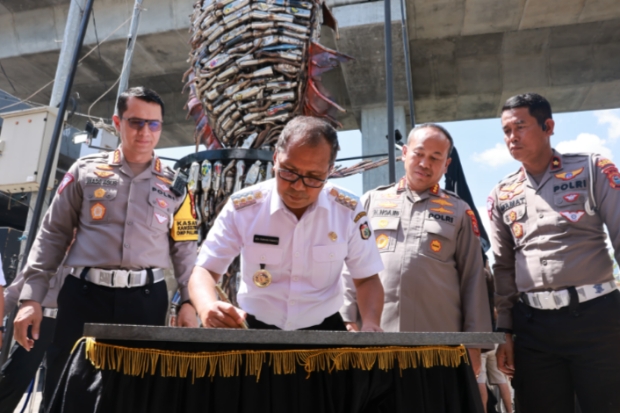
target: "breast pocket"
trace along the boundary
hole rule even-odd
[[[160,232],[168,232],[171,227],[172,212],[174,211],[176,205],[171,199],[160,196],[157,192],[152,191],[149,195],[149,212],[146,223],[148,227]]]
[[[339,279],[348,250],[348,245],[344,243],[322,246],[316,246],[312,247],[312,255],[313,265],[311,275],[311,284],[318,289],[322,289],[327,288],[335,282],[340,282]]]
[[[455,226],[450,224],[427,219],[424,223],[424,229],[425,237],[423,237],[423,245],[421,250],[424,255],[443,262],[450,260],[454,256],[455,234]]]
[[[89,222],[93,224],[104,224],[110,221],[111,209],[113,202],[117,195],[117,189],[113,189],[102,187],[87,186],[84,191],[84,197],[88,200],[87,205],[88,209],[87,213],[90,218]]]
[[[587,199],[587,194],[582,192],[573,192],[571,193],[566,193],[555,195],[554,198],[555,210],[558,212],[557,223],[562,224],[577,223],[586,215],[585,208],[585,203]]]
[[[282,280],[282,276],[279,270],[282,260],[283,253],[282,249],[274,246],[252,246],[244,248],[242,255],[244,262],[246,274],[249,274],[250,279],[246,279],[245,281],[248,285],[255,286],[252,277],[255,272],[261,269],[261,264],[264,264],[264,269],[268,271],[272,276],[271,283]]]
[[[400,217],[373,217],[371,220],[372,228],[374,229],[375,241],[380,253],[387,252],[392,252],[395,250],[396,244],[397,231],[400,223]]]

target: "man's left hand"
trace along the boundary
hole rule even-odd
[[[481,349],[477,348],[469,348],[468,350],[469,356],[475,376],[478,377],[481,371]]]
[[[196,328],[198,327],[197,314],[192,304],[188,302],[182,304],[179,310],[177,318],[177,327],[185,327]]]

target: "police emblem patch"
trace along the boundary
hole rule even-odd
[[[108,178],[114,175],[114,173],[113,172],[99,171],[94,171],[95,175],[96,175],[101,178]]]
[[[379,249],[385,249],[389,244],[389,237],[385,234],[380,234],[376,239],[376,244]]]
[[[154,215],[156,219],[159,224],[162,224],[166,222],[168,218],[165,215],[155,212]]]
[[[520,238],[524,235],[522,225],[518,223],[513,223],[511,228],[515,237],[515,238],[519,239]]]
[[[372,234],[367,222],[363,223],[359,227],[361,238],[365,240],[369,239]]]
[[[573,202],[579,198],[579,194],[575,193],[569,193],[571,194],[564,195],[563,198],[565,201],[569,202]]]
[[[57,193],[60,195],[63,191],[70,183],[74,181],[74,176],[70,173],[67,172],[64,176],[58,188]]]
[[[490,220],[492,220],[492,213],[494,206],[494,200],[492,197],[488,197],[487,200],[487,209],[488,215]]]
[[[105,217],[106,209],[104,205],[98,202],[90,208],[91,218],[94,220],[101,220]]]
[[[563,211],[559,212],[560,214],[561,215],[567,219],[572,222],[577,222],[584,216],[585,212],[586,211],[580,210],[578,211]]]
[[[440,241],[438,240],[432,240],[430,244],[430,247],[433,252],[440,252],[442,248],[442,245]]]
[[[165,200],[158,198],[156,201],[158,205],[162,208],[166,208],[168,207],[168,203]]]
[[[620,189],[620,174],[619,172],[615,172],[607,175],[610,183],[610,186],[614,189]]]
[[[584,167],[572,171],[559,173],[553,175],[557,178],[566,181],[574,179],[575,177],[579,175],[584,171]]]
[[[94,191],[94,194],[95,198],[102,198],[105,196],[106,192],[106,190],[102,188],[98,188],[98,189]]]
[[[169,179],[165,177],[159,176],[157,176],[155,177],[168,185],[171,185],[172,183],[173,182]]]
[[[480,236],[480,232],[478,222],[474,212],[470,209],[469,208],[466,212],[469,217],[470,217],[472,224],[472,229],[475,235],[479,237]]]

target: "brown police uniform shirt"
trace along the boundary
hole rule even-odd
[[[433,332],[491,332],[491,324],[478,223],[468,205],[454,195],[441,190],[438,185],[419,194],[409,190],[403,177],[399,183],[370,191],[362,198],[375,234],[375,238],[385,269],[379,273],[385,292],[385,301],[381,324],[384,331]],[[341,312],[345,321],[357,321],[357,309],[353,284],[348,282],[348,286],[344,305]]]
[[[607,224],[615,252],[616,260],[620,259],[620,175],[612,162],[598,155],[576,154],[560,154],[555,151],[548,168],[538,184],[522,168],[504,179],[494,188],[487,201],[495,261],[494,268],[499,328],[512,329],[511,310],[520,292],[542,291],[563,289],[568,287],[601,283],[612,280],[612,261],[607,248],[603,224]]]
[[[168,268],[172,262],[183,300],[189,299],[187,284],[196,259],[197,245],[196,224],[191,212],[191,200],[189,196],[177,197],[169,190],[174,171],[163,166],[159,158],[154,157],[149,168],[135,177],[119,148],[113,152],[89,155],[75,162],[60,183],[55,197],[43,220],[41,228],[34,243],[24,270],[25,283],[19,300],[34,300],[41,303],[72,239],[73,228],[77,226],[76,239],[66,258],[65,265],[69,267],[85,267],[134,270],[149,268]]]

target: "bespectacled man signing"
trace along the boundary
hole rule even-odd
[[[377,273],[384,269],[373,239],[369,220],[356,197],[326,181],[332,170],[339,146],[336,131],[324,121],[309,117],[297,117],[287,124],[279,138],[274,155],[275,178],[233,194],[216,220],[201,248],[190,282],[190,296],[204,327],[239,328],[245,319],[251,328],[294,330],[305,329],[346,330],[338,310],[343,302],[343,286],[341,272],[344,262],[349,267],[358,294],[363,331],[381,331],[379,325],[383,304],[383,289]],[[214,286],[233,260],[241,253],[241,279],[237,298],[240,309],[217,299]]]

